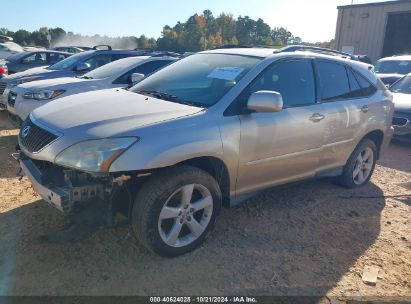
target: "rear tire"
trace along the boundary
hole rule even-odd
[[[360,187],[366,184],[370,179],[373,173],[375,166],[377,158],[377,149],[376,145],[373,140],[367,139],[363,139],[357,146],[351,155],[343,169],[343,174],[337,178],[340,184],[348,188],[355,188]]]
[[[136,196],[132,212],[131,221],[132,230],[139,242],[151,251],[162,256],[173,257],[189,252],[197,248],[202,244],[213,227],[217,216],[221,210],[222,195],[218,184],[213,177],[206,172],[197,168],[189,166],[180,166],[164,170],[154,175],[144,184]]]

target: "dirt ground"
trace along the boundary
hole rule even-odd
[[[100,229],[87,239],[67,244],[51,244],[42,240],[41,236],[64,226],[65,220],[60,212],[49,206],[36,195],[25,177],[20,183],[15,176],[18,166],[10,157],[16,143],[17,131],[6,122],[4,113],[0,113],[0,295],[316,295],[347,298],[358,296],[411,296],[411,196],[411,187],[403,184],[411,181],[411,144],[392,143],[389,150],[379,162],[371,182],[363,188],[353,191],[339,187],[330,179],[309,182],[291,187],[267,191],[251,199],[245,204],[230,210],[224,210],[218,219],[216,228],[201,249],[177,258],[165,259],[151,254],[135,242],[126,226],[109,229]],[[379,271],[379,279],[375,286],[366,285],[362,280],[363,269],[368,266],[375,266]]]

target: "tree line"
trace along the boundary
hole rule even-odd
[[[76,45],[91,46],[101,44],[108,44],[116,48],[132,49],[133,48],[163,50],[179,52],[194,52],[217,47],[223,45],[256,46],[282,46],[290,44],[299,44],[303,43],[300,37],[295,36],[284,27],[276,27],[272,28],[260,18],[258,20],[254,20],[248,16],[234,18],[232,14],[221,13],[216,18],[210,10],[206,10],[201,14],[194,14],[185,22],[177,22],[174,26],[164,25],[161,35],[158,39],[146,37],[144,34],[139,37],[132,36],[122,37],[111,37],[98,35],[88,36],[67,32],[61,28],[51,28],[43,27],[36,31],[31,32],[21,29],[15,32],[10,31],[5,28],[0,28],[0,35],[11,36],[15,42],[23,46],[32,45],[48,47],[60,45]],[[324,47],[332,47],[332,42],[324,42],[314,44]],[[47,35],[51,35],[51,46],[47,38]]]

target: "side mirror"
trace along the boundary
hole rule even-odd
[[[252,94],[249,98],[247,104],[247,108],[256,112],[278,112],[282,110],[283,106],[283,101],[282,96],[280,93],[273,91],[257,91]]]
[[[81,71],[89,70],[91,66],[89,63],[78,63],[75,68],[75,70],[80,72]]]
[[[138,82],[144,78],[145,76],[144,74],[140,73],[132,73],[130,78],[130,82],[133,84]]]

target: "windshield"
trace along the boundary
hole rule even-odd
[[[48,67],[48,69],[53,70],[64,70],[68,69],[72,67],[79,62],[87,58],[89,54],[82,53],[78,53],[78,54],[73,55],[55,64]]]
[[[262,58],[239,55],[223,54],[195,54],[168,66],[143,80],[130,89],[131,91],[142,94],[152,95],[159,98],[175,102],[185,103],[203,107],[208,107],[213,105],[219,101],[231,88],[235,86],[240,79],[244,77],[246,73],[260,62]]]
[[[375,72],[379,73],[392,74],[403,74],[403,75],[407,74],[411,72],[411,61],[405,61],[407,60],[402,61],[398,60],[381,60],[376,62],[375,68]]]
[[[398,93],[411,94],[411,75],[409,76],[407,76],[401,79],[395,83],[390,87],[390,91],[395,92],[393,93]]]
[[[98,68],[92,71],[85,74],[82,78],[91,79],[101,79],[113,76],[123,72],[124,70],[125,69],[130,68],[136,63],[148,58],[147,56],[145,57],[130,57],[122,59],[109,63]]]

